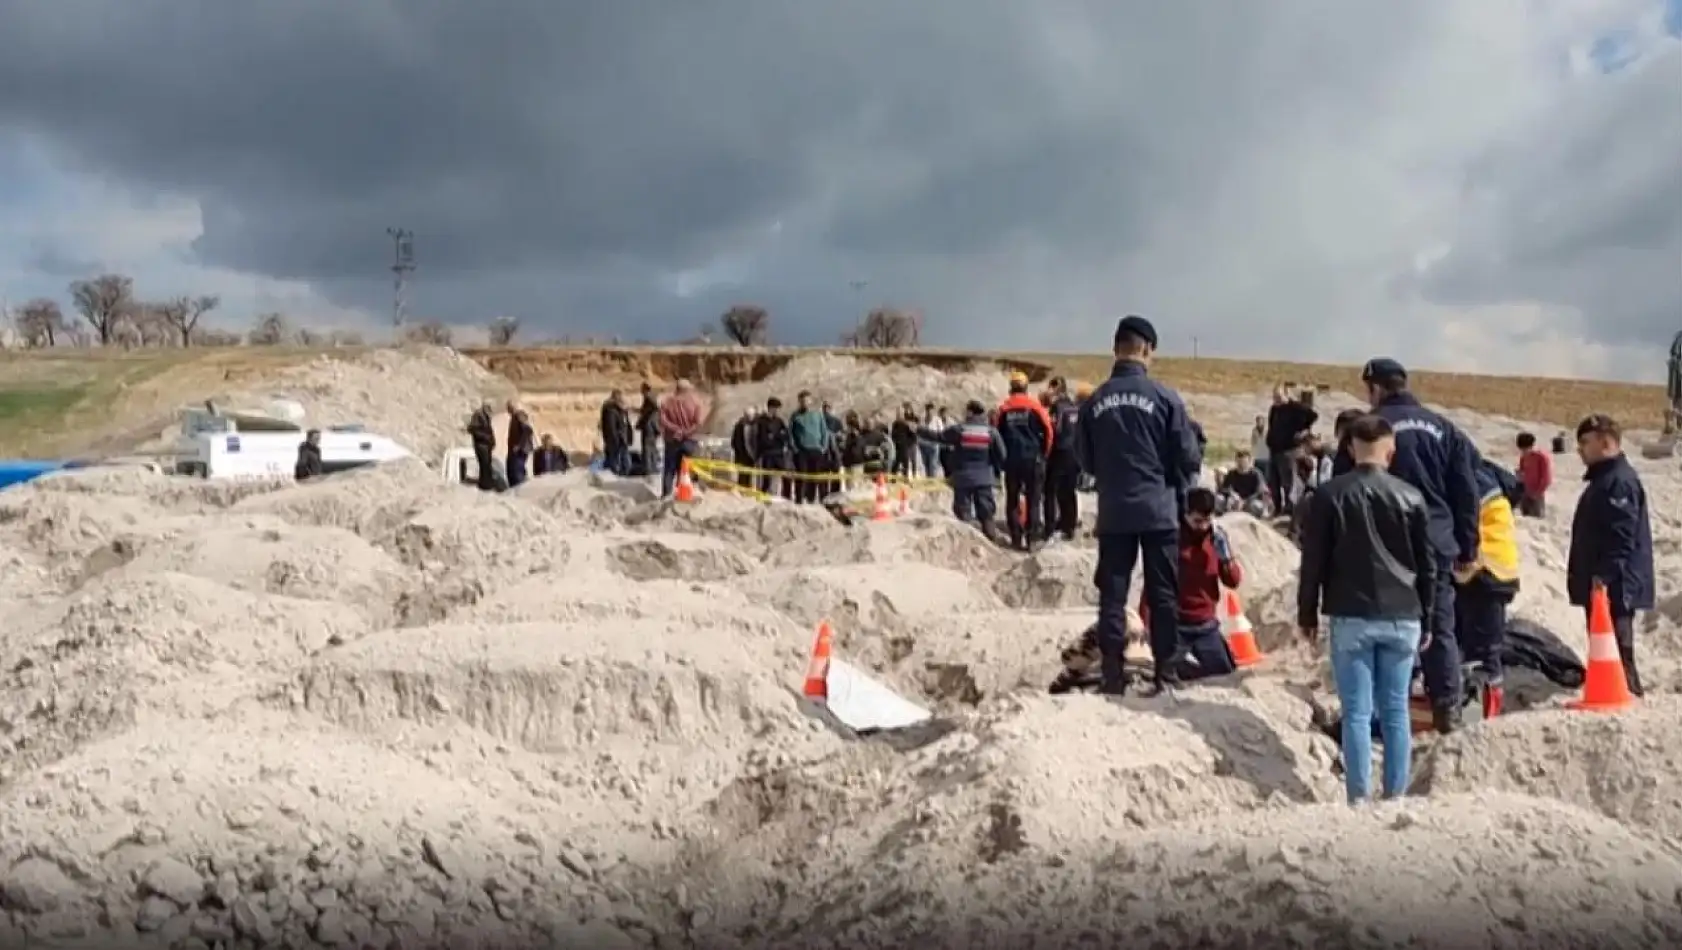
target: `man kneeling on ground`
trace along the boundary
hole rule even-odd
[[[1193,488],[1187,493],[1186,508],[1179,534],[1178,557],[1179,573],[1177,611],[1178,641],[1169,675],[1155,678],[1161,683],[1174,684],[1236,672],[1236,665],[1219,624],[1224,587],[1235,589],[1242,583],[1242,570],[1224,531],[1215,521],[1216,495],[1207,488]],[[1064,693],[1095,680],[1098,652],[1096,625],[1085,630],[1076,644],[1062,651],[1063,670],[1049,688],[1052,693]],[[1142,636],[1145,623],[1142,611],[1138,628]],[[1134,625],[1129,617],[1130,632]]]
[[[1219,484],[1218,508],[1221,512],[1242,511],[1259,518],[1266,517],[1268,509],[1264,481],[1261,471],[1255,466],[1253,455],[1247,451],[1241,451],[1236,454],[1233,468],[1225,473]]]
[[[1223,599],[1223,587],[1236,589],[1242,581],[1242,569],[1232,550],[1227,534],[1215,521],[1216,495],[1207,488],[1193,488],[1187,493],[1186,510],[1179,533],[1178,562],[1178,648],[1175,655],[1174,679],[1184,681],[1236,672],[1235,662],[1221,630],[1220,611]]]

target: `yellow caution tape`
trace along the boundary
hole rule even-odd
[[[876,475],[861,475],[848,470],[820,473],[805,473],[753,467],[711,458],[689,458],[691,473],[710,482],[736,484],[729,476],[749,475],[758,478],[771,477],[794,481],[829,483],[864,478],[873,482]],[[883,475],[884,480],[888,485],[904,486],[909,490],[930,491],[949,487],[945,479]],[[760,497],[770,497],[760,493]]]

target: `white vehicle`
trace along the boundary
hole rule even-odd
[[[309,428],[302,422],[302,409],[295,403],[272,404],[269,411],[225,411],[211,404],[181,411],[181,434],[176,444],[176,473],[214,479],[292,479],[300,446]],[[413,453],[390,438],[363,431],[360,425],[321,427],[322,473],[327,474],[408,457]]]
[[[476,456],[471,448],[458,447],[446,450],[439,464],[442,480],[447,484],[477,485],[478,469]],[[499,489],[507,487],[506,473],[501,462],[493,458],[492,479]]]

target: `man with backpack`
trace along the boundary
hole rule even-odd
[[[1006,521],[1013,549],[1033,551],[1043,535],[1041,521],[1047,460],[1053,446],[1053,425],[1050,415],[1037,399],[1028,393],[1029,380],[1026,374],[1019,371],[1011,374],[1008,397],[997,409],[998,428],[1005,450]]]

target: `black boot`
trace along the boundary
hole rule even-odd
[[[1461,707],[1457,705],[1449,706],[1434,706],[1432,712],[1433,730],[1440,735],[1449,735],[1459,730],[1462,725]]]

